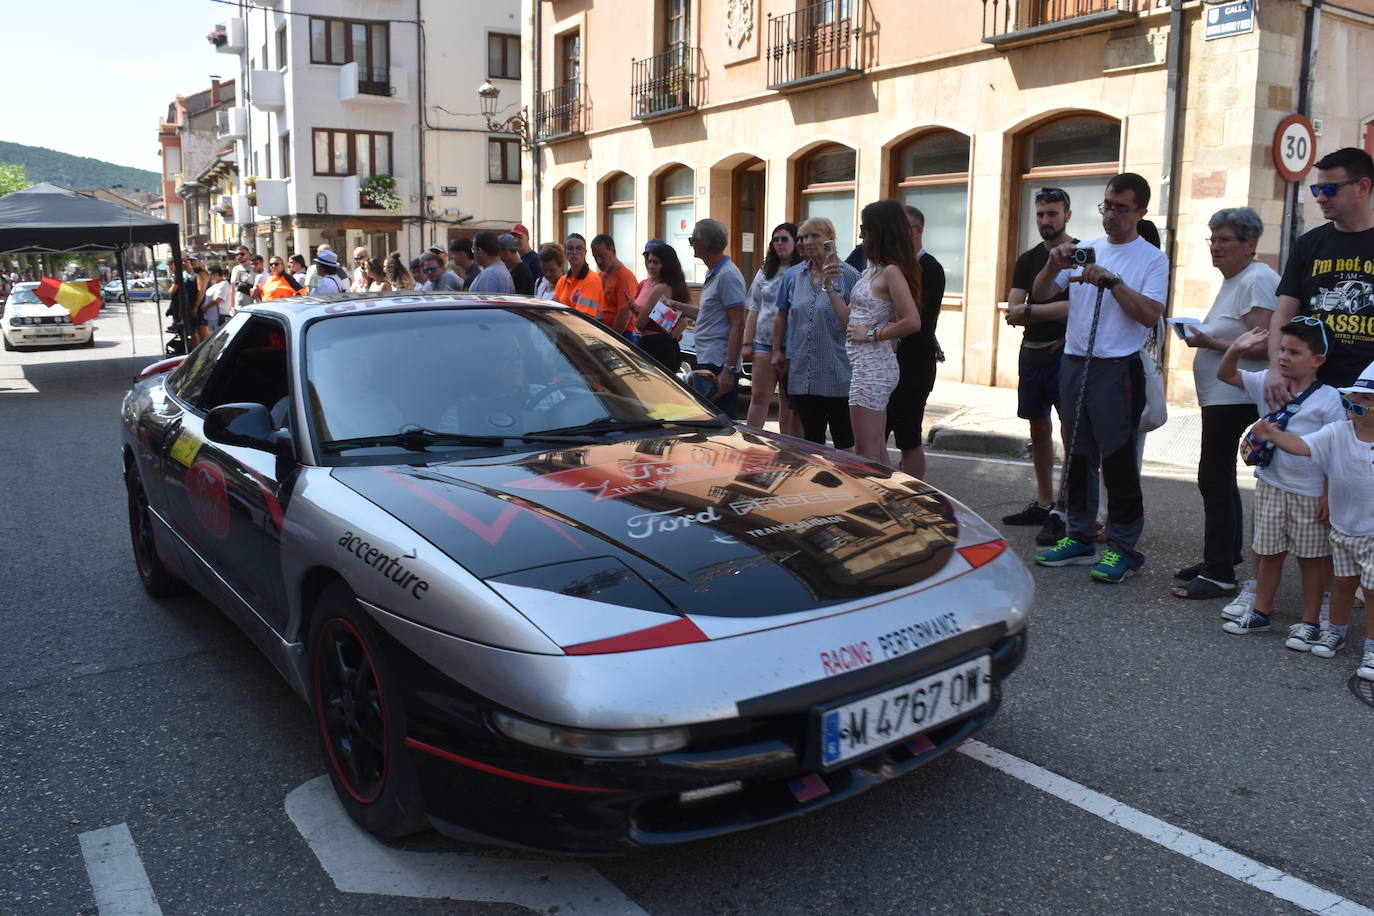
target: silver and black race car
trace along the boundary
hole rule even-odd
[[[246,307],[188,356],[150,366],[123,402],[123,458],[136,569],[149,593],[165,596],[187,583],[230,614],[310,705],[331,778],[350,815],[377,835],[398,836],[429,825],[466,839],[593,854],[706,837],[814,810],[925,764],[974,734],[999,708],[1001,683],[1023,658],[1033,589],[1027,572],[998,533],[961,504],[920,481],[838,451],[735,424],[626,341],[572,310],[532,299],[465,295],[297,298]]]

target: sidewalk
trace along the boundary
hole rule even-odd
[[[1029,453],[1028,423],[1016,416],[1016,389],[937,380],[927,407],[924,433],[927,447],[938,450],[980,453],[1012,457],[1027,457]],[[1201,429],[1200,408],[1169,405],[1167,424],[1146,436],[1145,463],[1178,467],[1197,467]]]

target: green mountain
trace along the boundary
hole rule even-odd
[[[118,165],[93,158],[76,156],[44,148],[0,141],[0,163],[23,164],[29,180],[34,183],[47,182],[77,190],[108,188],[120,185],[127,189],[160,192],[160,177],[157,172]]]

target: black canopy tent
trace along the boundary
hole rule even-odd
[[[128,284],[124,264],[124,250],[137,245],[170,244],[172,251],[171,272],[175,283],[180,284],[182,273],[179,229],[176,223],[154,217],[111,203],[82,195],[47,183],[40,183],[0,198],[0,252],[25,253],[52,253],[82,251],[114,251],[127,306],[132,342],[133,332],[132,303],[127,294]],[[180,308],[174,310],[181,321]]]

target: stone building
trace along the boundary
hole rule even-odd
[[[1109,175],[1139,171],[1155,188],[1150,208],[1174,264],[1169,307],[1173,314],[1204,314],[1220,282],[1205,244],[1209,215],[1226,206],[1253,205],[1269,226],[1258,253],[1278,267],[1292,233],[1321,221],[1310,195],[1280,177],[1271,154],[1276,125],[1289,113],[1305,112],[1319,129],[1315,152],[1372,143],[1374,81],[1351,78],[1374,49],[1374,0],[1232,0],[820,0],[523,0],[524,44],[535,65],[525,93],[535,126],[534,167],[525,174],[526,205],[540,240],[608,230],[631,252],[655,235],[669,240],[692,263],[685,237],[695,219],[712,215],[731,226],[731,254],[751,276],[775,224],[817,214],[829,216],[852,245],[861,205],[886,196],[913,202],[927,214],[925,245],[946,267],[948,285],[940,327],[944,379],[1014,386],[1020,332],[1001,321],[1015,256],[1038,240],[1028,201],[1042,185],[1064,187],[1074,196],[1073,232],[1083,238],[1101,234],[1096,206]],[[1179,346],[1167,354],[1172,399],[1192,399],[1191,356]]]

